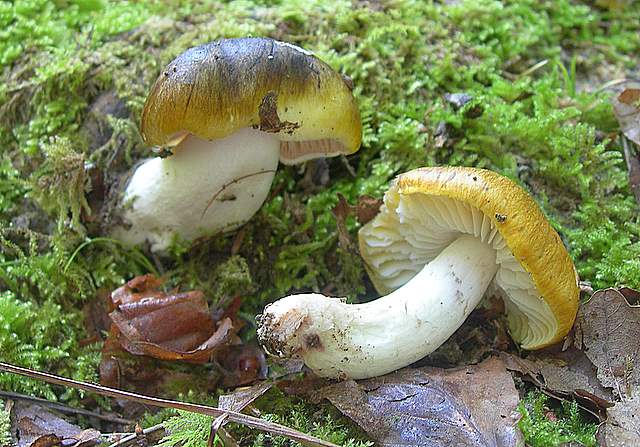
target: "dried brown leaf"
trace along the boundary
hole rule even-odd
[[[150,274],[133,279],[112,293],[112,301],[114,309],[109,315],[113,323],[111,333],[124,349],[133,355],[145,355],[163,360],[177,360],[201,363],[207,362],[215,351],[228,343],[238,328],[228,316],[215,323],[212,317],[202,291],[194,291],[183,293],[168,294],[159,290],[161,282]]]
[[[581,306],[576,325],[576,341],[597,368],[598,378],[602,385],[613,389],[613,393],[619,400],[614,407],[607,410],[608,420],[598,430],[598,440],[602,446],[613,447],[633,446],[640,445],[640,394],[638,390],[640,383],[640,368],[638,364],[640,357],[640,347],[638,343],[640,336],[640,307],[630,305],[626,297],[637,299],[640,294],[634,290],[626,288],[621,290],[611,289],[596,291],[588,302]]]
[[[29,447],[51,447],[55,446],[60,445],[63,439],[55,434],[46,434],[48,435],[43,435],[39,437],[32,442]]]
[[[358,197],[358,202],[356,208],[356,217],[359,223],[363,225],[370,221],[377,215],[382,204],[382,199],[378,199],[367,195]]]
[[[374,198],[370,196],[359,196],[357,205],[350,205],[342,194],[338,192],[338,204],[331,210],[335,216],[340,246],[350,251],[354,251],[355,244],[352,241],[346,227],[346,219],[353,214],[362,226],[367,223],[377,215],[383,200]]]
[[[621,292],[612,288],[596,292],[587,303],[580,307],[577,322],[577,333],[580,339],[579,343],[587,356],[597,368],[597,376],[603,386],[612,388],[617,396],[622,399],[631,396],[634,385],[640,384],[640,368],[638,364],[640,357],[640,306],[630,306]]]
[[[620,125],[622,131],[627,138],[640,146],[640,108],[639,103],[640,89],[636,88],[628,88],[612,99],[614,113]]]
[[[640,89],[637,84],[627,88],[618,95],[612,98],[613,109],[623,134],[628,139],[622,138],[625,159],[629,176],[630,185],[638,203],[640,203],[640,156],[638,153],[638,147],[640,147]]]
[[[640,101],[640,89],[634,88],[630,88],[624,90],[618,97],[618,101],[625,104],[630,105],[637,105],[638,101]]]
[[[17,442],[18,447],[51,447],[55,445],[60,445],[63,441],[66,446],[79,446],[79,439],[84,440],[82,445],[95,444],[100,434],[95,429],[90,432],[97,436],[80,437],[83,430],[79,427],[68,422],[49,409],[43,406],[18,401],[12,408],[12,433]]]
[[[342,194],[338,193],[338,204],[331,210],[336,220],[336,224],[340,246],[346,250],[353,251],[354,244],[352,243],[351,238],[346,227],[346,219],[353,212],[353,208]]]
[[[606,409],[612,406],[612,396],[610,390],[603,387],[598,381],[595,367],[582,351],[570,348],[563,352],[548,352],[540,355],[534,354],[529,356],[525,359],[509,353],[501,352],[499,357],[505,361],[507,369],[521,374],[524,379],[531,382],[547,394],[561,400],[574,400],[584,409],[590,412],[602,421],[606,420]]]
[[[327,399],[365,430],[379,445],[388,446],[511,446],[522,445],[522,437],[517,428],[518,414],[516,410],[519,398],[511,376],[506,370],[503,361],[493,357],[477,365],[448,370],[433,368],[404,369],[389,375],[358,382],[352,380],[328,386],[318,391],[318,397]]]
[[[572,394],[579,390],[593,395],[607,402],[613,400],[610,391],[602,386],[598,380],[596,369],[582,351],[574,348],[570,348],[563,352],[547,353],[539,355],[533,354],[524,359],[512,354],[503,352],[499,355],[505,362],[507,369],[518,372],[526,376],[538,386],[553,392],[558,392]]]
[[[101,434],[98,430],[92,429],[85,429],[70,438],[76,441],[74,447],[82,447],[95,444],[99,442]]]
[[[597,438],[600,446],[605,447],[628,447],[640,445],[640,396],[637,396],[624,402],[619,402],[612,408],[607,411],[610,420],[600,426],[598,431]]]

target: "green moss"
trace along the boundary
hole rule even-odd
[[[279,389],[273,388],[253,404],[261,413],[261,418],[274,422],[337,444],[352,447],[363,447],[372,445],[372,443],[364,440],[362,432],[345,419],[341,418],[334,408],[324,407],[319,412],[317,407],[307,404],[298,398],[285,396]],[[212,418],[204,415],[180,411],[167,410],[160,413],[156,416],[149,416],[144,420],[146,426],[162,421],[170,434],[165,437],[159,445],[166,446],[180,445],[194,447],[202,447],[206,446],[211,427]],[[231,423],[226,426],[238,442],[243,445],[261,446],[265,445],[280,446],[296,446],[301,445],[285,438],[264,433],[258,433],[236,424]],[[202,403],[215,404],[209,398]],[[217,438],[218,445],[223,445],[221,440]]]
[[[518,409],[522,416],[519,426],[524,435],[526,444],[532,447],[553,447],[575,442],[587,447],[593,447],[597,445],[595,437],[598,425],[594,423],[585,423],[575,402],[563,402],[560,408],[552,410],[548,407],[548,397],[540,392],[530,392],[520,403]]]
[[[315,436],[341,446],[358,447],[372,446],[373,442],[365,441],[362,432],[347,420],[340,417],[334,408],[324,407],[318,408],[310,405],[296,398],[287,397],[277,389],[272,389],[256,402],[256,406],[261,410],[261,417],[272,422],[278,423]],[[242,427],[231,425],[233,434],[241,445],[252,445],[256,447],[267,445],[278,447],[301,445],[285,438],[264,433],[255,434]]]
[[[72,314],[63,312],[60,305],[47,301],[39,305],[19,300],[10,292],[2,292],[0,296],[0,350],[3,354],[3,361],[39,370],[54,370],[81,380],[96,381],[99,357],[95,347],[80,348],[78,338],[83,332],[79,324],[79,311]],[[49,384],[38,381],[23,378],[10,374],[2,373],[0,377],[0,386],[4,389],[34,395],[38,395],[54,400],[58,399]],[[70,393],[66,399],[71,399],[77,393]]]
[[[37,201],[42,208],[53,214],[58,216],[58,225],[59,231],[63,231],[65,226],[68,222],[72,227],[81,231],[80,217],[82,210],[90,214],[91,211],[84,195],[85,183],[84,158],[82,153],[74,150],[70,141],[65,138],[53,138],[43,149],[46,158],[40,169],[34,174],[35,190],[39,195]],[[68,221],[69,214],[71,217]]]
[[[178,414],[165,420],[163,424],[169,433],[157,445],[167,447],[178,445],[186,447],[205,447],[211,430],[211,424],[213,420],[211,417],[199,414],[178,410]]]

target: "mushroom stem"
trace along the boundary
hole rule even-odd
[[[114,236],[131,246],[149,240],[153,252],[167,249],[176,234],[187,241],[221,231],[231,231],[246,221],[260,208],[268,193],[279,161],[280,143],[276,136],[245,127],[226,138],[209,141],[190,135],[174,148],[174,154],[167,158],[152,158],[137,167],[125,190],[123,200],[125,209],[122,216],[124,224],[114,228]]]
[[[472,236],[464,235],[455,240],[413,278],[399,289],[382,298],[363,304],[348,304],[337,298],[328,298],[318,294],[305,294],[288,296],[267,306],[259,321],[258,335],[265,347],[272,353],[284,356],[299,355],[316,374],[323,376],[361,379],[385,374],[415,362],[435,350],[454,333],[480,301],[497,271],[496,251],[487,244]]]

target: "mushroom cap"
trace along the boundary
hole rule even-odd
[[[369,274],[377,290],[385,294],[406,283],[445,247],[462,234],[474,234],[498,250],[496,261],[499,265],[494,284],[503,296],[511,335],[526,349],[538,349],[560,341],[571,329],[576,315],[579,301],[578,277],[573,263],[558,234],[551,226],[531,196],[511,180],[494,172],[482,169],[458,167],[432,167],[418,169],[399,175],[385,195],[383,206],[376,218],[360,229],[359,236],[360,250]]]
[[[164,147],[174,147],[189,133],[204,139],[211,140],[225,137],[244,127],[252,127],[277,135],[281,141],[281,162],[290,164],[318,157],[355,153],[361,144],[361,123],[358,108],[351,91],[350,81],[336,72],[310,52],[291,44],[267,38],[237,38],[219,40],[188,49],[171,62],[158,77],[145,103],[141,121],[141,133],[146,144]]]

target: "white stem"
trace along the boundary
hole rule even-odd
[[[207,141],[191,135],[174,149],[175,154],[167,158],[154,158],[145,162],[137,168],[126,188],[123,200],[123,224],[113,229],[113,235],[124,242],[133,245],[148,241],[153,251],[167,249],[175,233],[184,240],[189,240],[223,231],[230,231],[243,224],[260,208],[268,193],[278,164],[280,145],[278,137],[249,128],[243,129],[224,139]]]
[[[475,237],[466,235],[453,242],[406,284],[390,294],[377,300],[362,304],[346,304],[341,299],[324,297],[318,294],[305,294],[288,296],[268,306],[261,317],[258,335],[269,351],[283,356],[299,355],[316,374],[323,376],[361,379],[385,374],[408,365],[431,353],[447,340],[464,321],[482,298],[497,269],[495,250]]]

